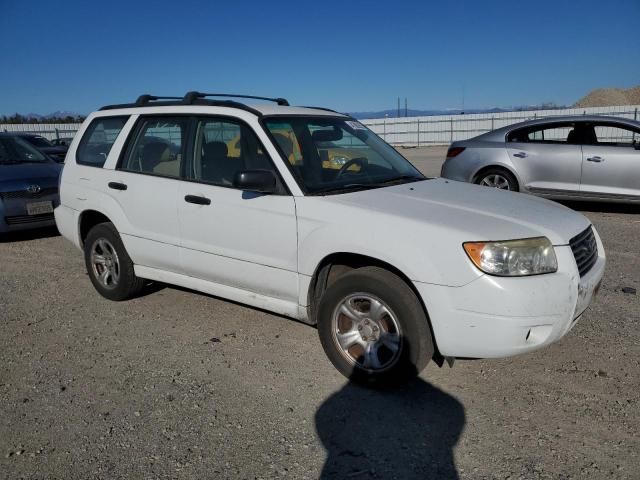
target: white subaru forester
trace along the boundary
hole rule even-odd
[[[69,149],[61,180],[61,204],[54,212],[61,233],[83,251],[91,281],[100,294],[111,300],[124,300],[140,293],[146,280],[173,284],[262,308],[316,325],[326,354],[339,371],[355,381],[388,383],[416,375],[433,359],[500,357],[532,351],[559,339],[573,327],[599,287],[605,267],[605,252],[596,230],[584,216],[558,204],[531,196],[445,180],[426,178],[390,146],[353,118],[327,109],[288,106],[287,100],[190,92],[183,97],[142,96],[134,103],[104,107],[87,118]],[[220,97],[247,98],[274,103],[251,106]]]

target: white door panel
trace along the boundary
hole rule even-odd
[[[180,272],[179,252],[180,234],[177,216],[177,195],[179,180],[122,171],[111,171],[110,183],[114,182],[126,186],[126,190],[107,188],[109,195],[120,205],[127,222],[119,226],[126,248],[134,263],[151,267]]]
[[[178,192],[178,212],[181,234],[181,263],[185,274],[217,283],[231,286],[282,299],[297,301],[297,236],[294,198],[290,196],[256,194],[235,189],[183,181]],[[187,194],[211,200],[209,205],[199,205],[184,201]]]

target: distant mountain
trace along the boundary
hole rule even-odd
[[[44,115],[35,113],[21,114],[17,113],[10,115],[0,115],[0,123],[9,123],[11,124],[22,123],[71,123],[79,122],[85,119],[85,115],[74,112],[64,111],[57,111]]]
[[[560,106],[553,104],[544,104],[540,105],[531,105],[503,108],[498,107],[488,108],[474,108],[462,110],[460,109],[434,110],[425,110],[407,109],[407,117],[423,116],[446,115],[472,114],[481,113],[495,113],[515,111],[551,109],[556,109],[565,108],[564,106]],[[391,109],[387,110],[370,112],[353,112],[349,114],[355,118],[363,119],[398,118],[397,109]],[[405,118],[405,112],[402,108],[399,115]]]

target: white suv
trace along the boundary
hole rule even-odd
[[[598,289],[605,267],[605,252],[596,230],[584,216],[558,204],[532,196],[440,179],[426,178],[390,146],[353,118],[325,109],[289,106],[285,99],[248,98],[274,101],[254,106],[218,98],[229,96],[190,92],[182,98],[142,96],[133,104],[107,106],[89,116],[71,145],[61,179],[61,205],[54,211],[59,231],[83,251],[90,278],[98,292],[110,300],[123,300],[140,293],[145,279],[178,285],[283,314],[316,326],[325,352],[339,371],[357,382],[395,382],[420,372],[430,360],[508,356],[530,351],[558,340],[572,328]]]

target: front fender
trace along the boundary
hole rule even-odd
[[[461,246],[446,242],[446,234],[440,229],[402,218],[343,206],[338,213],[333,209],[312,200],[303,206],[298,203],[298,232],[299,236],[298,261],[300,274],[312,276],[323,259],[332,254],[339,253],[351,253],[368,256],[392,265],[413,281],[451,286],[462,286],[482,275],[467,259]]]

